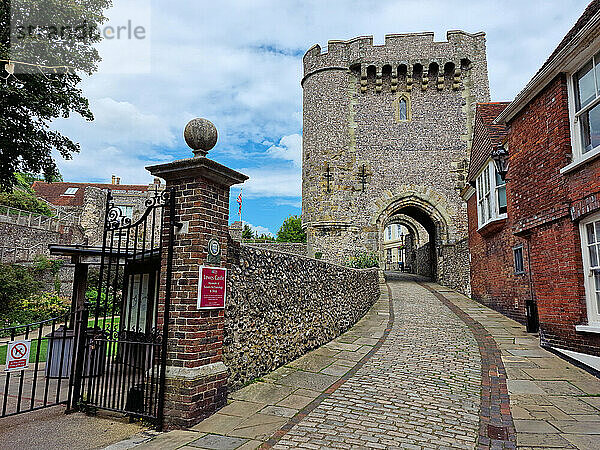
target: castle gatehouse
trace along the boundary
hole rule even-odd
[[[413,233],[407,243],[405,266],[413,272],[433,277],[443,284],[467,291],[469,282],[466,205],[459,195],[460,189],[464,186],[476,103],[489,101],[485,38],[484,33],[471,34],[460,31],[449,31],[445,42],[435,42],[433,33],[386,35],[384,45],[373,45],[373,37],[360,37],[346,41],[330,41],[325,52],[316,44],[304,55],[303,100],[303,225],[307,231],[309,254],[342,264],[357,252],[376,253],[381,263],[385,263],[384,232],[389,225],[402,224],[409,230],[424,229],[425,233]]]

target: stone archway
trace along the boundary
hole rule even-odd
[[[426,230],[415,220],[409,216],[402,214],[395,214],[387,219],[383,226],[384,229],[388,227],[389,225],[398,224],[402,225],[407,228],[409,232],[418,243],[423,240]]]
[[[451,243],[458,233],[448,210],[447,200],[431,188],[419,186],[400,186],[395,194],[388,191],[385,196],[375,201],[378,209],[372,220],[371,225],[377,229],[377,246],[380,260],[384,261],[383,244],[385,227],[400,215],[409,217],[413,221],[419,223],[426,231],[429,238],[427,244],[415,249],[412,271],[421,275],[425,275],[437,280],[440,269],[442,251],[443,247]]]

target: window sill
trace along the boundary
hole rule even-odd
[[[580,158],[566,166],[561,169],[560,172],[562,174],[566,174],[595,159],[600,156],[600,147],[598,147],[585,154]]]
[[[477,229],[478,233],[484,236],[487,235],[492,234],[498,231],[503,228],[507,220],[507,215],[494,219],[488,222],[479,228]]]
[[[596,324],[594,325],[576,325],[575,327],[576,331],[581,332],[593,333],[597,333],[600,334],[600,324]]]

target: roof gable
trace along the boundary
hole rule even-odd
[[[505,125],[493,123],[496,118],[509,104],[509,102],[494,102],[492,103],[478,103],[476,109],[475,124],[473,134],[473,141],[469,166],[467,181],[473,181],[489,159],[493,149],[503,143],[509,129]]]

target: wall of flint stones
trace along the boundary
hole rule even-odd
[[[429,277],[433,276],[432,272],[431,257],[431,243],[427,243],[422,246],[410,252],[407,258],[407,263],[410,268],[411,273],[415,273],[422,276]]]
[[[230,368],[229,389],[234,390],[342,334],[360,319],[376,301],[379,295],[379,279],[377,269],[356,270],[301,256],[239,244],[230,240],[228,252],[228,294],[225,317],[224,362]]]
[[[295,254],[303,256],[307,256],[308,253],[307,244],[303,243],[276,242],[265,242],[263,243],[251,243],[245,244],[253,247],[262,248],[266,250],[272,250],[287,253]]]
[[[37,256],[43,256],[50,257],[48,246],[50,244],[74,244],[83,242],[83,232],[79,226],[61,225],[57,231],[53,231],[11,223],[0,223],[0,263],[24,263],[31,262]]]
[[[463,264],[463,261],[470,261],[468,239],[465,238],[451,246],[442,247],[442,256],[444,264],[441,265],[443,272],[438,276],[444,280],[444,285],[456,290],[468,296],[471,296],[470,271],[470,265]]]

